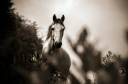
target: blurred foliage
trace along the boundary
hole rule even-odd
[[[68,41],[74,52],[78,55],[81,60],[83,64],[82,71],[84,71],[84,75],[86,83],[87,84],[126,84],[128,83],[127,78],[128,78],[127,76],[128,72],[127,70],[128,66],[127,62],[128,64],[128,58],[125,59],[121,58],[123,56],[115,54],[110,51],[109,50],[107,54],[105,55],[107,56],[102,56],[102,55],[101,51],[96,50],[94,45],[90,43],[87,41],[88,33],[87,28],[83,28],[83,29],[78,37],[78,39],[76,43],[72,43],[74,42],[69,38],[68,37]],[[89,72],[92,71],[93,73],[94,76],[95,74],[94,80],[89,79],[87,76],[88,72]],[[71,80],[72,82],[72,84],[81,84],[79,83],[74,83],[74,81],[80,82],[72,75],[71,75],[73,79]],[[126,30],[126,40],[128,36],[128,33]],[[93,81],[95,82],[90,82]]]

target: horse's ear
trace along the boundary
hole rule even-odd
[[[65,16],[63,15],[62,14],[61,21],[63,22],[65,20]]]
[[[53,20],[55,23],[56,19],[57,19],[55,13],[53,16]]]

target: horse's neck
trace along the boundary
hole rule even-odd
[[[53,39],[52,41],[51,37],[47,39],[46,39],[43,44],[43,53],[45,54],[50,53],[48,52],[52,49],[53,43]]]
[[[42,40],[42,45],[43,47],[42,51],[44,54],[49,52],[51,50],[53,43],[52,39],[51,38],[51,37],[47,39],[48,30],[47,29],[49,28],[43,27],[38,27],[37,30],[37,37]]]

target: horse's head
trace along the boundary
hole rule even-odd
[[[50,36],[53,41],[53,46],[56,48],[60,48],[62,44],[62,39],[65,27],[63,23],[65,18],[64,14],[61,18],[56,18],[56,16],[54,13],[53,18],[53,23],[50,25],[48,35],[48,39]]]

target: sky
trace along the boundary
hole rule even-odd
[[[63,46],[67,51],[68,52],[70,48],[68,48],[69,46],[66,41],[66,37],[68,36],[72,38],[74,42],[76,40],[79,33],[79,32],[83,26],[86,26],[88,31],[89,31],[89,36],[88,41],[92,43],[93,44],[95,44],[96,48],[104,52],[105,53],[109,50],[110,50],[115,53],[117,53],[123,55],[127,54],[128,50],[128,46],[125,41],[124,36],[125,29],[128,28],[128,0],[13,0],[15,9],[17,9],[15,11],[26,18],[33,21],[36,21],[39,27],[47,29],[48,27],[52,22],[53,13],[54,15],[55,13],[57,17],[61,17],[62,14],[66,15],[65,16],[65,20],[64,25],[65,23],[66,28],[63,41]]]

